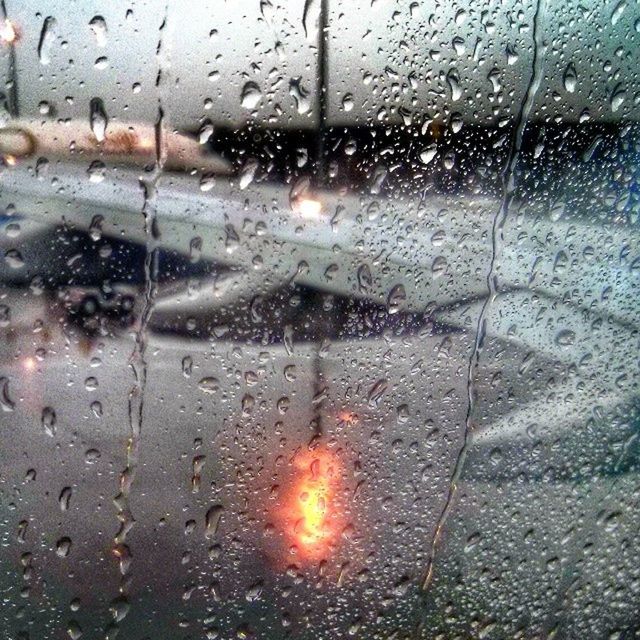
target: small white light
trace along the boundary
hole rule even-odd
[[[320,201],[306,198],[300,198],[295,205],[295,210],[303,217],[309,219],[319,219],[322,209],[322,205]]]

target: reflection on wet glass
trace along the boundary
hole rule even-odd
[[[0,628],[8,638],[418,638],[633,637],[638,633],[640,404],[638,394],[640,88],[636,70],[640,17],[627,2],[589,6],[548,0],[482,9],[466,4],[262,0],[253,7],[200,1],[188,9],[155,1],[114,7],[30,1],[0,6],[0,60],[5,80],[0,96],[0,526],[3,599]]]

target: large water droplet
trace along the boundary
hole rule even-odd
[[[357,275],[359,290],[364,293],[370,290],[372,283],[372,276],[370,268],[367,264],[363,264],[358,268]]]
[[[106,56],[102,56],[98,58],[97,58],[94,64],[94,67],[99,70],[103,70],[107,68],[109,64],[108,58]]]
[[[67,537],[62,537],[64,538],[59,539],[56,545],[56,554],[62,558],[66,558],[69,554],[71,549],[72,543],[71,539]]]
[[[437,146],[434,142],[426,147],[420,152],[419,156],[421,161],[425,164],[429,164],[437,154]]]
[[[374,409],[379,406],[382,399],[388,388],[388,381],[384,379],[379,379],[373,386],[370,390],[368,394],[367,401],[370,408]]]
[[[89,26],[95,37],[96,41],[98,47],[102,47],[106,46],[107,38],[107,27],[105,19],[101,15],[96,15],[89,21]]]
[[[90,182],[95,183],[99,183],[103,181],[105,177],[106,173],[106,168],[105,164],[101,161],[95,159],[90,165],[87,171],[89,178]]]
[[[72,496],[72,491],[71,487],[66,487],[62,489],[59,495],[59,503],[61,511],[67,511],[69,508],[70,500]]]
[[[289,87],[289,93],[294,99],[297,110],[299,114],[304,114],[309,111],[311,106],[308,98],[309,92],[301,85],[301,78],[297,78],[291,79]]]
[[[103,142],[105,138],[107,124],[109,123],[103,102],[100,98],[93,98],[90,103],[90,124],[93,134],[98,142]]]
[[[55,39],[55,29],[57,22],[55,18],[51,16],[44,19],[38,46],[38,54],[41,65],[47,65],[51,62],[50,53],[51,47]]]
[[[67,633],[72,640],[78,640],[82,637],[83,633],[82,629],[78,623],[74,620],[70,620],[67,626]]]
[[[57,420],[55,411],[50,407],[44,407],[42,411],[41,418],[41,422],[46,434],[51,437],[55,436],[56,430],[56,424]]]
[[[460,84],[460,79],[458,73],[455,69],[451,69],[446,76],[450,91],[451,95],[451,100],[454,102],[460,99],[462,95],[462,90]]]
[[[215,536],[218,530],[224,509],[222,505],[213,505],[207,512],[205,518],[205,537],[209,538]]]
[[[257,161],[254,159],[249,159],[245,164],[242,169],[240,174],[239,185],[240,189],[243,190],[247,188],[253,181],[256,173],[259,166]]]
[[[13,269],[18,269],[24,267],[24,260],[20,252],[16,249],[10,249],[5,252],[5,261],[8,266]]]
[[[615,26],[621,18],[622,14],[626,8],[627,4],[626,0],[621,0],[615,7],[611,15],[611,22],[612,26]]]
[[[387,302],[388,308],[390,314],[394,314],[399,311],[406,300],[406,292],[404,287],[401,283],[393,287],[390,292],[388,296]]]
[[[567,329],[565,329],[558,332],[555,338],[556,344],[560,346],[569,346],[573,344],[576,336],[574,331]]]
[[[441,276],[446,272],[447,264],[447,260],[443,256],[439,256],[434,259],[431,269],[434,279],[435,279]]]
[[[244,86],[241,93],[241,103],[244,108],[249,109],[255,109],[261,100],[262,94],[259,86],[254,81],[249,81]]]
[[[610,104],[612,112],[616,112],[620,108],[626,97],[626,90],[619,84],[613,89],[610,100]]]
[[[566,68],[563,77],[563,81],[566,91],[570,93],[574,93],[576,88],[577,80],[577,74],[573,63],[570,63]]]
[[[201,379],[198,384],[199,388],[203,393],[208,394],[212,394],[216,392],[219,388],[219,384],[218,379],[212,376],[208,376]]]
[[[0,380],[0,405],[4,412],[13,412],[15,408],[15,404],[10,397],[9,392],[9,379],[3,376]]]

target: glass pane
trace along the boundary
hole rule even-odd
[[[639,460],[640,96],[640,10],[637,2],[515,1],[496,3],[372,0],[290,0],[115,3],[7,0],[0,7],[0,304],[0,631],[11,640],[198,638],[401,639],[454,638],[636,638],[640,632]]]

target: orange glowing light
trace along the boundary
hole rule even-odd
[[[17,161],[15,157],[15,156],[8,154],[4,156],[4,162],[9,166],[15,166]]]
[[[4,44],[12,44],[16,41],[17,37],[17,32],[12,22],[8,20],[3,20],[5,21],[0,21],[0,40]]]
[[[344,410],[339,413],[338,418],[339,423],[346,426],[352,426],[358,423],[358,416],[353,412]]]
[[[338,502],[338,495],[341,479],[341,464],[337,456],[329,450],[320,449],[298,453],[293,462],[293,477],[289,489],[285,492],[283,506],[279,515],[291,552],[297,556],[299,561],[313,562],[325,559],[336,545],[343,525],[343,518]]]
[[[23,365],[26,371],[33,371],[35,368],[36,363],[35,362],[34,358],[30,357],[26,357],[23,362]]]

